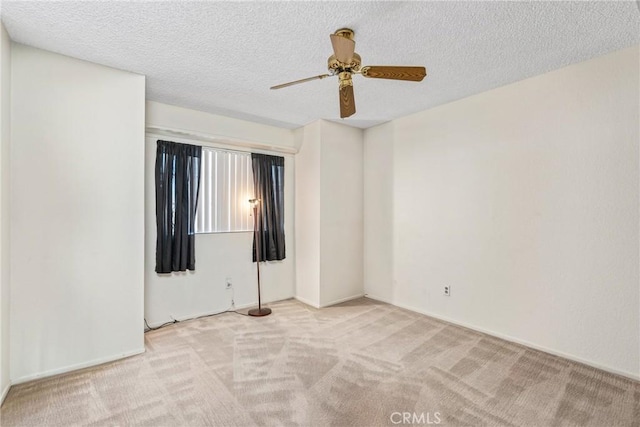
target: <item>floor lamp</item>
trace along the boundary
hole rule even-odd
[[[259,199],[250,199],[249,202],[253,206],[254,226],[254,244],[256,251],[257,278],[258,288],[258,308],[249,310],[248,313],[251,316],[260,317],[265,316],[271,314],[272,310],[269,308],[262,308],[261,305],[260,273],[260,262],[261,258],[260,249],[261,249],[258,224],[258,205],[260,201]]]

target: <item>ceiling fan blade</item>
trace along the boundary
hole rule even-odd
[[[364,77],[412,81],[422,81],[426,75],[426,71],[425,67],[401,66],[366,66],[361,69],[361,73]]]
[[[278,89],[298,84],[318,79],[321,79],[332,76],[329,74],[322,74],[324,75],[320,75],[307,78],[294,81],[274,86],[269,89],[275,90],[273,89]]]
[[[340,118],[346,118],[356,113],[354,93],[352,85],[347,85],[339,89],[340,101]]]
[[[337,60],[348,65],[351,61],[355,50],[355,41],[346,37],[334,34],[330,35],[335,56]]]

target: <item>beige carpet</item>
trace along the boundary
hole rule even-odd
[[[33,426],[107,425],[186,426],[280,425],[351,426],[403,425],[403,412],[409,413],[405,420],[421,426],[441,420],[441,425],[457,426],[504,425],[541,426],[569,425],[612,426],[640,426],[640,383],[623,378],[385,304],[362,299],[318,311],[293,300],[273,304],[274,315],[259,319],[230,314],[183,323],[146,334],[147,353],[106,365],[13,387],[0,412],[2,427],[18,425]]]

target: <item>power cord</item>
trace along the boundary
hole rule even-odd
[[[157,330],[173,324],[180,323],[186,321],[194,320],[204,318],[216,316],[226,313],[233,313],[244,316],[251,317],[247,314],[243,313],[233,310],[230,308],[226,310],[216,313],[209,314],[181,320],[177,320],[172,317],[172,321],[164,323],[156,327],[150,327],[145,317],[144,319],[144,323],[146,327],[145,333],[151,331]]]
[[[145,317],[144,321],[146,328],[145,333],[149,331],[160,329],[171,324],[177,323],[178,321],[174,319],[170,322],[167,322],[156,327],[150,327]]]

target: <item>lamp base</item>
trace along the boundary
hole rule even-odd
[[[269,308],[255,308],[257,309],[252,309],[248,311],[249,316],[259,317],[266,316],[272,313],[272,310]]]

